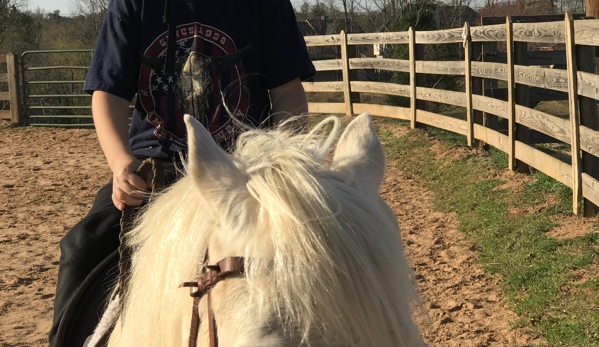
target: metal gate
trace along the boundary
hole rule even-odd
[[[60,50],[26,51],[20,56],[20,74],[21,98],[23,123],[34,126],[83,127],[94,127],[91,112],[91,96],[83,92],[83,85],[89,66],[93,50],[89,49],[79,49],[77,50]]]

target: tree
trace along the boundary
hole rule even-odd
[[[80,32],[80,39],[91,47],[94,47],[102,22],[103,18],[107,10],[110,0],[76,0],[74,13],[78,17],[85,20],[76,23]]]
[[[388,30],[390,29],[388,26],[401,16],[403,8],[410,3],[410,0],[356,0],[356,6],[369,15],[368,18],[373,22],[371,23],[375,28],[384,27]]]
[[[37,27],[31,15],[20,10],[24,6],[27,4],[25,0],[0,0],[0,52],[10,52],[15,54],[19,54],[26,50],[30,49],[37,46],[38,36],[30,34],[36,31]]]
[[[98,27],[103,17],[107,10],[110,0],[76,0],[74,13],[77,15],[99,19],[99,22],[94,22],[94,25]]]
[[[306,0],[302,0],[304,1],[300,4],[299,9],[295,7],[296,16],[297,20],[302,22],[308,20],[310,15],[310,10],[311,4]]]
[[[439,4],[431,0],[415,0],[405,7],[402,14],[391,26],[391,31],[408,31],[410,27],[417,31],[438,30],[438,10]],[[456,79],[444,76],[432,75],[425,75],[426,82],[426,86],[433,88],[435,87],[447,90],[457,90],[458,88]],[[451,53],[447,44],[439,44],[437,45],[428,45],[424,46],[424,60],[447,60]],[[409,59],[409,49],[407,45],[395,45],[388,49],[387,54],[389,58],[406,60]],[[401,84],[409,84],[409,74],[402,72],[398,72],[393,74],[390,82]],[[409,100],[406,98],[391,96],[387,98],[390,104],[404,106],[409,105]]]
[[[481,16],[486,17],[522,16],[531,16],[556,13],[556,9],[557,9],[552,0],[535,1],[519,0],[507,1],[487,0],[487,4],[478,11]]]

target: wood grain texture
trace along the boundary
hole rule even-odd
[[[308,112],[316,114],[324,113],[339,114],[345,114],[345,103],[308,103]]]
[[[506,39],[506,29],[504,24],[497,24],[495,25],[475,26],[471,27],[471,32],[472,42],[504,42]]]
[[[437,128],[443,129],[466,136],[468,132],[468,126],[466,121],[457,119],[442,115],[422,110],[417,110],[417,117],[418,123],[421,123],[433,126]]]
[[[409,73],[410,69],[409,60],[405,60],[382,58],[351,58],[349,61],[350,69],[376,69],[390,71],[407,72]]]
[[[354,106],[354,110],[356,114],[360,114],[364,112],[368,112],[372,115],[398,119],[409,121],[410,119],[410,109],[408,108],[392,106],[384,105],[375,105],[369,104],[357,103],[352,106]]]
[[[581,177],[582,179],[582,192],[583,196],[594,204],[599,206],[599,181],[590,176],[586,173],[582,173]]]
[[[578,45],[584,45],[599,46],[599,19],[586,19],[584,20],[578,20],[574,21],[574,27],[575,43]]]
[[[596,131],[585,126],[581,125],[580,128],[580,146],[582,150],[591,154],[599,158],[599,131]]]
[[[345,113],[347,117],[353,114],[352,107],[351,93],[350,78],[350,74],[347,40],[347,34],[343,31],[341,31],[341,56],[342,68],[343,88],[345,104]]]
[[[483,62],[473,61],[471,65],[472,75],[474,77],[488,78],[500,80],[507,81],[507,66],[506,64],[490,62]]]
[[[411,26],[409,29],[409,49],[410,75],[409,79],[410,83],[410,117],[411,127],[413,130],[416,126],[417,111],[416,104],[417,100],[416,95],[416,63],[417,65],[416,57],[416,53],[415,32]]]
[[[549,43],[565,43],[564,26],[564,22],[558,22],[525,23],[513,23],[513,37],[514,41],[519,42]]]
[[[473,95],[473,107],[474,109],[489,113],[500,117],[505,119],[507,116],[508,103],[505,101],[493,98],[480,95]]]
[[[302,82],[303,87],[306,92],[343,92],[344,82]]]
[[[516,170],[515,144],[516,114],[514,99],[515,101],[515,63],[513,27],[512,19],[509,16],[506,20],[506,30],[507,34],[506,39],[506,55],[507,77],[507,106],[508,134],[509,143],[508,148],[508,169],[512,171]]]
[[[599,100],[599,75],[592,73],[577,71],[578,90],[578,94],[580,95]]]
[[[520,84],[563,92],[568,92],[568,74],[566,70],[561,70],[519,65],[515,65],[515,82]]]
[[[372,33],[350,34],[348,36],[348,44],[352,45],[375,44],[407,44],[409,41],[409,36],[408,32],[380,32],[378,33]]]
[[[416,87],[416,94],[418,99],[435,102],[453,105],[456,106],[466,107],[466,97],[465,93],[461,92],[452,91],[422,87]]]
[[[459,61],[416,61],[416,73],[436,74],[447,75],[464,75],[464,66],[463,62]]]
[[[468,146],[473,146],[473,131],[474,117],[473,112],[472,89],[471,60],[471,51],[470,30],[470,26],[467,21],[464,25],[464,30],[463,35],[467,39],[463,42],[464,54],[464,65],[465,77],[464,76],[465,85],[464,86],[465,90],[466,120],[468,128],[467,137],[467,142]]]
[[[474,138],[481,141],[486,143],[496,148],[505,153],[509,150],[509,139],[507,136],[489,128],[483,126],[479,124],[474,124]]]
[[[305,42],[308,47],[323,46],[340,45],[341,43],[341,35],[321,35],[317,36],[304,36]]]
[[[515,121],[518,123],[557,139],[567,144],[570,144],[571,138],[571,133],[569,121],[537,110],[531,109],[527,107],[516,105],[515,110]]]
[[[313,61],[313,65],[315,66],[317,72],[318,71],[328,71],[341,70],[342,68],[342,60],[340,59],[332,59],[328,60],[317,60]]]
[[[578,106],[577,79],[576,52],[574,38],[574,25],[572,15],[566,14],[564,26],[564,31],[566,42],[567,71],[569,111],[570,118],[571,138],[570,142],[571,148],[572,181],[571,186],[573,193],[573,214],[579,215],[581,210],[580,201],[582,194],[582,180],[581,176],[582,172],[582,160],[580,150],[580,134],[579,130],[580,120],[580,115]]]
[[[416,31],[416,37],[415,35],[416,44],[433,44],[456,43],[461,43],[464,41],[463,34],[463,28],[458,28],[456,29],[437,30],[427,31]]]
[[[572,169],[570,165],[548,154],[534,148],[521,142],[517,141],[516,144],[516,157],[520,160],[542,172],[556,180],[571,188],[572,182]]]
[[[351,81],[351,88],[352,92],[377,93],[382,94],[399,96],[406,97],[410,97],[410,86],[398,84],[377,82],[373,82]]]
[[[18,89],[19,89],[18,80],[18,66],[17,57],[10,53],[6,55],[7,63],[6,61],[7,66],[8,84],[10,105],[11,117],[11,123],[17,124],[20,123],[20,107]]]

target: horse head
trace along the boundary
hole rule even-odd
[[[192,117],[186,116],[189,150],[185,176],[155,200],[139,220],[128,241],[135,251],[132,261],[132,274],[120,322],[115,327],[109,345],[180,346],[188,344],[192,299],[179,285],[197,275],[198,269],[229,257],[245,257],[245,274],[230,277],[214,286],[210,305],[218,328],[218,340],[220,346],[416,346],[421,344],[418,330],[411,318],[411,304],[417,301],[410,269],[405,258],[395,215],[377,193],[385,171],[385,155],[369,114],[362,114],[351,121],[340,136],[331,160],[329,154],[339,134],[339,120],[333,116],[319,124],[308,134],[292,134],[283,127],[271,131],[251,130],[241,135],[234,152],[230,155],[218,146],[204,127]],[[199,346],[208,346],[208,302],[204,297],[194,309],[200,315]]]

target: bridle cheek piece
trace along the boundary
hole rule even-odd
[[[245,272],[245,257],[228,257],[218,262],[214,265],[206,265],[200,271],[200,276],[191,282],[183,282],[180,287],[190,287],[190,295],[194,298],[193,303],[189,342],[188,347],[196,347],[200,323],[200,319],[198,309],[200,299],[207,294],[208,316],[210,343],[211,347],[218,347],[217,327],[212,307],[212,290],[217,283],[233,275],[243,275]]]

